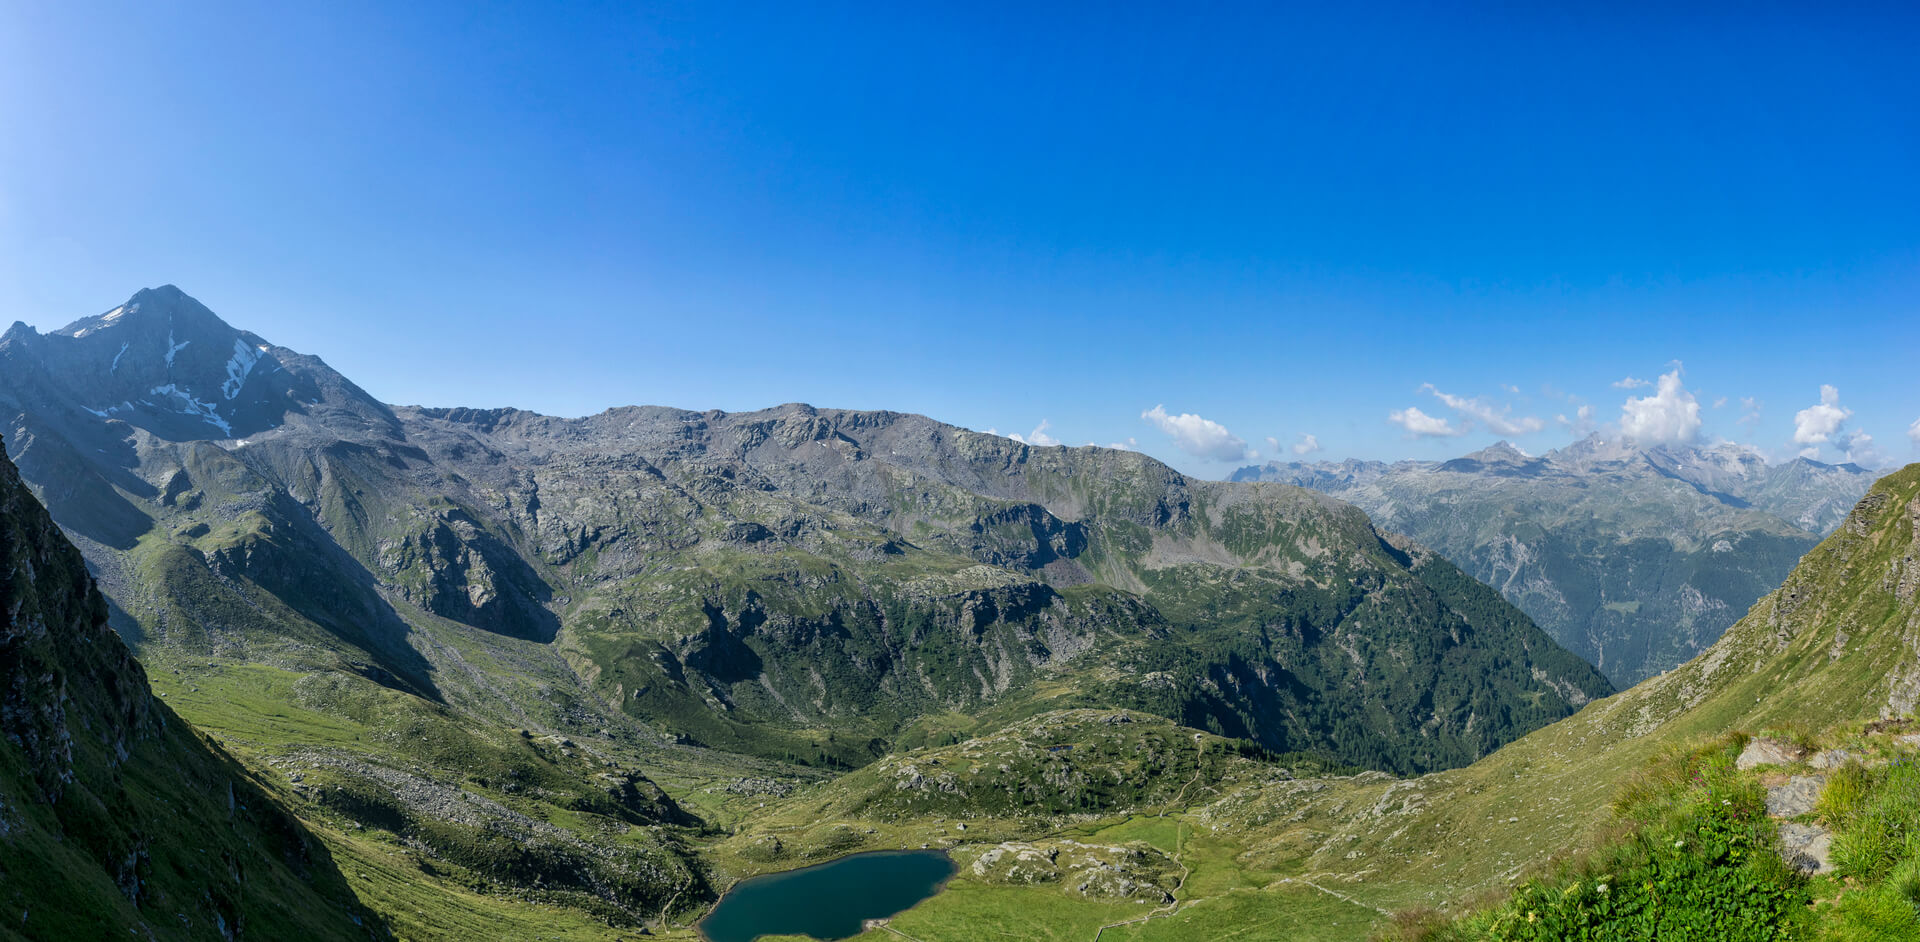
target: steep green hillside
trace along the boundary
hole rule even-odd
[[[1615,835],[1523,882],[1504,903],[1450,919],[1435,913],[1402,918],[1399,938],[1429,942],[1584,939],[1823,940],[1858,942],[1920,938],[1920,754],[1911,720],[1851,724],[1818,737],[1797,734],[1792,740],[1756,739],[1734,734],[1693,750],[1674,750],[1629,784],[1614,802]]]
[[[0,457],[0,612],[0,728],[0,907],[0,934],[35,939],[99,939],[131,936],[154,939],[379,939],[387,936],[383,923],[360,904],[323,843],[262,789],[255,775],[153,698],[143,670],[107,625],[107,606],[91,583],[80,557],[21,482],[12,463]]]

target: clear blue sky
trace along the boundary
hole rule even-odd
[[[1753,442],[1777,457],[1811,448],[1915,460],[1920,381],[1920,18],[1894,11],[1817,14],[1742,5],[1736,14],[1595,4],[1585,13],[1402,6],[1002,5],[631,4],[0,2],[0,316],[48,328],[110,308],[139,287],[175,282],[236,324],[327,360],[384,400],[588,413],[627,402],[744,410],[785,402],[915,411],[979,429],[1136,445],[1189,471],[1219,475],[1244,460],[1231,437],[1266,457],[1313,434],[1324,457],[1449,456],[1507,436],[1533,452],[1567,442],[1584,403],[1594,423]],[[1611,385],[1670,372],[1685,364],[1670,394]]]

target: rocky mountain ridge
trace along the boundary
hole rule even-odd
[[[1596,435],[1535,457],[1505,442],[1449,461],[1274,463],[1235,471],[1235,480],[1279,480],[1318,490],[1361,506],[1384,529],[1407,533],[1495,587],[1567,647],[1598,665],[1619,686],[1629,685],[1684,661],[1702,650],[1789,571],[1796,560],[1839,522],[1877,475],[1856,465],[1829,465],[1800,458],[1773,466],[1745,446],[1644,445]]]
[[[1016,699],[1041,676],[1081,662],[1070,697],[1152,709],[1283,749],[1339,751],[1343,760],[1415,769],[1470,760],[1522,727],[1560,716],[1606,688],[1523,622],[1430,563],[1418,572],[1353,509],[1294,488],[1193,481],[1142,455],[1101,449],[1038,448],[908,415],[784,407],[743,415],[635,406],[573,420],[515,411],[383,407],[323,364],[233,330],[176,289],[156,289],[45,338],[15,330],[0,345],[19,461],[102,573],[128,633],[167,646],[323,661],[431,699],[463,696],[441,688],[451,675],[420,636],[423,619],[561,654],[587,695],[668,736],[776,757],[858,764],[914,717]],[[120,370],[205,396],[234,390],[251,411],[97,410],[94,384]],[[268,357],[237,374],[233,359],[186,359],[233,336]],[[1423,706],[1433,671],[1463,674],[1457,699]],[[297,617],[270,628],[259,604],[271,597]],[[1378,677],[1332,682],[1386,663],[1412,664]]]

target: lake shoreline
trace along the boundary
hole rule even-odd
[[[867,931],[943,892],[959,871],[958,864],[946,849],[900,849],[862,851],[793,869],[759,874],[737,882],[723,893],[706,916],[693,926],[703,942],[742,942],[768,934],[796,934],[824,940],[849,938]],[[862,916],[846,934],[824,936],[802,929],[778,926],[744,936],[729,932],[725,938],[717,938],[709,926],[715,919],[731,912],[728,904],[741,905],[741,892],[767,892],[797,880],[804,881],[811,875],[864,862],[892,858],[939,861],[945,873],[929,883],[913,883],[888,889],[903,891],[901,901],[906,904],[882,914]],[[808,899],[809,904],[817,904],[819,899]],[[862,890],[872,885],[863,884]]]

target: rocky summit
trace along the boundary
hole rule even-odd
[[[1708,446],[1638,443],[1594,436],[1534,457],[1505,442],[1449,461],[1270,463],[1235,471],[1234,481],[1282,481],[1307,487],[1361,506],[1382,529],[1409,534],[1499,591],[1566,647],[1599,666],[1617,686],[1628,686],[1676,666],[1704,650],[1791,570],[1797,560],[1843,520],[1878,474],[1851,464],[1829,465],[1803,458],[1772,465],[1751,449],[1730,443]]]

